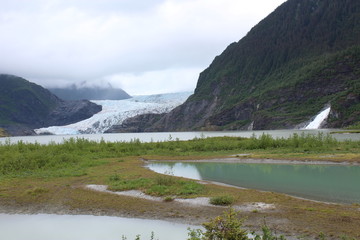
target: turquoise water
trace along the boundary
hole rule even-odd
[[[251,164],[229,163],[153,163],[148,166],[151,170],[161,173],[170,173],[176,176],[181,176],[189,178],[213,181],[241,187],[289,194],[295,196],[315,200],[339,203],[360,203],[360,166],[328,165],[307,165],[275,164]]]

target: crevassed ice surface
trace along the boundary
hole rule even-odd
[[[328,116],[330,112],[331,107],[328,107],[317,115],[313,121],[308,124],[305,128],[306,129],[319,129],[321,125],[321,124]]]
[[[132,98],[123,100],[97,100],[91,101],[102,106],[102,111],[92,116],[92,117],[79,122],[63,126],[53,126],[45,128],[35,129],[36,134],[49,133],[58,135],[71,134],[90,134],[103,133],[115,124],[121,124],[125,119],[142,114],[155,113],[167,113],[184,102],[193,92],[183,92],[181,93],[175,93],[140,96],[136,96]]]

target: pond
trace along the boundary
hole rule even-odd
[[[256,163],[252,164],[234,163],[217,163],[211,162],[191,163],[163,163],[151,163],[147,167],[155,172],[195,179],[212,181],[247,188],[283,193],[308,199],[338,203],[360,203],[360,166],[317,164],[319,165],[291,164],[262,164]]]
[[[19,140],[28,143],[34,143],[47,144],[51,142],[60,143],[64,141],[64,139],[75,138],[82,138],[95,141],[119,142],[123,141],[128,142],[138,138],[142,142],[160,141],[181,140],[190,140],[195,138],[231,136],[238,137],[251,137],[253,134],[258,137],[264,134],[268,134],[275,138],[280,138],[282,137],[287,138],[295,133],[300,134],[304,133],[307,134],[315,134],[322,133],[327,134],[333,131],[328,129],[319,129],[315,130],[270,130],[248,131],[215,131],[193,132],[157,132],[135,133],[123,133],[101,134],[91,134],[69,135],[48,135],[26,136],[22,136],[6,138],[0,138],[0,144],[3,144],[9,141],[16,144]],[[333,137],[339,140],[360,140],[360,134],[332,134]]]
[[[100,216],[78,215],[63,215],[45,214],[29,215],[17,214],[13,215],[7,214],[0,214],[0,238],[8,240],[99,240],[121,240],[122,236],[126,236],[128,240],[134,240],[139,233],[142,240],[150,240],[152,230],[155,235],[155,239],[164,240],[172,239],[173,240],[182,240],[187,239],[187,227],[196,228],[200,227],[189,225],[156,220],[151,220],[127,218]]]

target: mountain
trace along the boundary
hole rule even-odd
[[[216,130],[254,129],[254,130],[304,127],[316,115],[329,105],[331,109],[330,114],[324,127],[344,127],[360,121],[360,0],[288,0],[249,31],[247,35],[239,41],[231,44],[218,56],[214,59],[210,66],[200,74],[194,94],[183,104],[153,123],[141,127],[146,131]]]
[[[82,99],[91,100],[118,100],[127,99],[132,97],[123,90],[118,88],[107,87],[109,88],[91,87],[77,87],[74,85],[71,86],[66,88],[48,88],[51,92],[60,98],[66,100],[84,100]]]
[[[53,125],[61,125],[76,122],[90,117],[95,113],[101,111],[101,106],[99,106],[86,100],[80,101],[65,101],[60,99],[44,88],[36,84],[19,77],[10,75],[0,74],[0,127],[5,129],[10,135],[26,135],[35,133],[31,129]]]
[[[92,102],[102,106],[102,111],[101,111],[89,118],[72,124],[61,126],[52,126],[43,128],[35,129],[35,132],[39,134],[74,134],[114,132],[123,132],[119,127],[126,119],[143,114],[151,114],[155,115],[167,113],[184,102],[191,94],[191,92],[184,92],[180,93],[175,93],[151,95],[137,96],[123,100],[97,100]],[[132,129],[132,132],[137,132],[142,131],[139,129]]]

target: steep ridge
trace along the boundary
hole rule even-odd
[[[154,124],[146,127],[143,131],[217,130],[252,129],[272,129],[304,127],[326,104],[332,107],[326,127],[343,127],[360,121],[360,0],[288,0],[257,25],[239,42],[230,44],[221,55],[217,56],[208,68],[201,73],[194,93],[185,103],[164,116]]]
[[[73,123],[90,117],[95,113],[100,111],[102,107],[88,101],[64,101],[52,94],[46,89],[36,84],[30,82],[22,78],[10,75],[0,74],[0,127],[4,128],[10,135],[22,135],[35,134],[32,130],[34,128],[43,127],[53,125]]]

